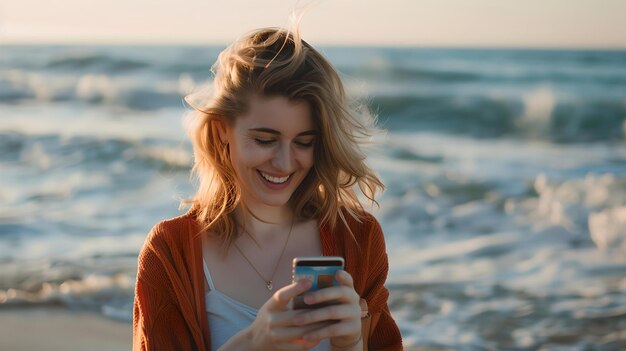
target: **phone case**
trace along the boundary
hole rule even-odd
[[[306,292],[294,298],[293,305],[293,309],[305,309],[318,308],[338,303],[333,301],[310,305],[304,302],[304,295],[309,292],[318,290],[334,286],[339,285],[335,278],[336,272],[344,268],[343,258],[339,257],[309,257],[303,258],[294,258],[293,267],[293,281],[295,282],[306,278],[312,282],[311,288]],[[332,263],[336,264],[340,261],[341,265],[329,265]]]

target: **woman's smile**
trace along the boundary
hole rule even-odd
[[[289,175],[282,177],[273,176],[269,174],[262,171],[259,171],[260,174],[267,180],[273,183],[280,184],[285,182],[289,179],[290,175]]]

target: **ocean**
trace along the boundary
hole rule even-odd
[[[407,347],[428,350],[626,350],[626,51],[406,48],[353,48],[329,47],[320,49],[340,71],[350,94],[367,102],[387,132],[368,151],[369,161],[388,187],[379,200],[380,208],[373,209],[385,232],[390,263],[390,308],[400,327]],[[211,83],[210,67],[223,47],[177,46],[4,46],[0,50],[0,309],[50,305],[96,311],[108,317],[131,321],[137,255],[149,230],[157,221],[179,215],[178,202],[194,192],[189,177],[192,154],[181,123],[187,109],[182,97]]]

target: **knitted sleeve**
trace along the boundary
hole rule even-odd
[[[158,224],[150,233],[138,257],[138,270],[135,291],[133,317],[133,350],[190,350],[194,349],[193,339],[187,327],[173,295],[173,288],[171,282],[166,273],[166,265],[163,261],[167,258],[167,248],[159,233]]]
[[[371,224],[370,231],[368,236],[369,244],[367,249],[369,257],[369,270],[363,297],[368,303],[369,310],[371,321],[368,350],[402,350],[402,340],[400,332],[390,313],[387,302],[389,294],[387,289],[384,285],[387,278],[388,270],[388,259],[384,237],[381,227],[377,220],[371,215]]]

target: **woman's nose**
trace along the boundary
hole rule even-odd
[[[290,145],[286,144],[281,144],[277,150],[272,161],[272,165],[278,170],[289,173],[293,170],[293,165],[294,163],[292,151]]]

